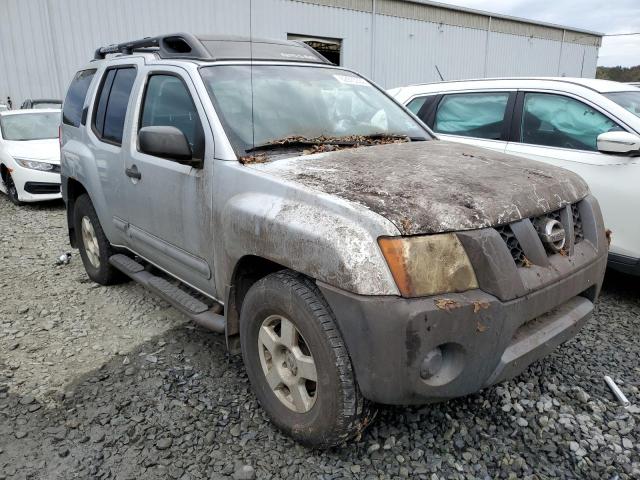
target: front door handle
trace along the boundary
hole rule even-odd
[[[141,172],[137,169],[136,165],[132,165],[131,169],[130,167],[125,169],[125,173],[128,177],[136,179],[141,179]]]

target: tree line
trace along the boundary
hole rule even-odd
[[[596,78],[616,81],[621,82],[640,82],[640,65],[630,67],[623,67],[619,66],[613,67],[597,67]]]

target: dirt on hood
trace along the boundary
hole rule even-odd
[[[542,163],[466,145],[435,140],[358,148],[283,159],[250,167],[362,205],[390,220],[405,235],[434,233],[475,229],[503,224],[555,210],[581,199],[588,194],[588,187],[580,177],[564,169]]]

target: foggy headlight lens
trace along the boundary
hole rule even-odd
[[[36,170],[45,171],[50,171],[54,169],[54,165],[49,163],[25,159],[15,158],[14,156],[14,160],[21,166],[25,168]]]
[[[450,233],[434,235],[409,237],[379,237],[378,242],[400,292],[403,297],[414,297],[464,291],[478,287],[476,276],[465,250],[455,234]]]

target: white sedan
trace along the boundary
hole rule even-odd
[[[38,110],[12,110],[0,112],[0,191],[8,195],[9,199],[16,205],[26,202],[61,199],[60,182],[60,154],[58,133],[61,117],[61,109],[40,109]]]
[[[640,222],[636,216],[640,210],[640,89],[626,84],[602,80],[575,78],[513,78],[458,81],[416,85],[393,89],[388,92],[412,111],[444,140],[467,143],[564,167],[582,176],[600,203],[606,225],[613,232],[608,265],[623,272],[640,275]]]

